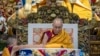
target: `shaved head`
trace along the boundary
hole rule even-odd
[[[63,25],[63,22],[61,18],[56,18],[53,20],[53,24],[59,24]]]
[[[9,37],[7,40],[7,45],[17,45],[17,39],[16,38],[12,36],[13,37]]]
[[[55,34],[57,34],[61,31],[63,26],[63,22],[61,18],[55,18],[53,21],[53,25],[52,23],[53,27],[53,30]]]

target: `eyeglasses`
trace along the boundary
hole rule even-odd
[[[62,28],[62,26],[54,26],[54,28]]]

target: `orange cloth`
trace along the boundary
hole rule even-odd
[[[2,56],[10,56],[10,55],[9,51],[7,47],[5,47],[3,51]]]

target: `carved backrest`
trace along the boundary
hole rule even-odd
[[[69,18],[70,14],[68,9],[66,7],[59,5],[57,5],[56,1],[52,0],[50,1],[52,2],[48,5],[43,6],[38,8],[38,9],[37,13],[33,13],[32,15],[34,16],[31,17],[32,19],[29,20],[32,21],[36,23],[40,22],[41,23],[51,23],[54,18],[59,17],[63,19],[63,21],[67,22],[68,23],[69,22]],[[36,17],[36,15],[37,15],[37,16]],[[32,18],[32,17],[33,17],[34,18]]]

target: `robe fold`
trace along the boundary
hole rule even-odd
[[[52,31],[52,30],[48,31],[46,33],[48,37],[48,39],[47,43],[45,47],[48,48],[73,48],[72,38],[68,35],[69,34],[64,31],[66,30],[62,30],[58,35],[55,35]]]

